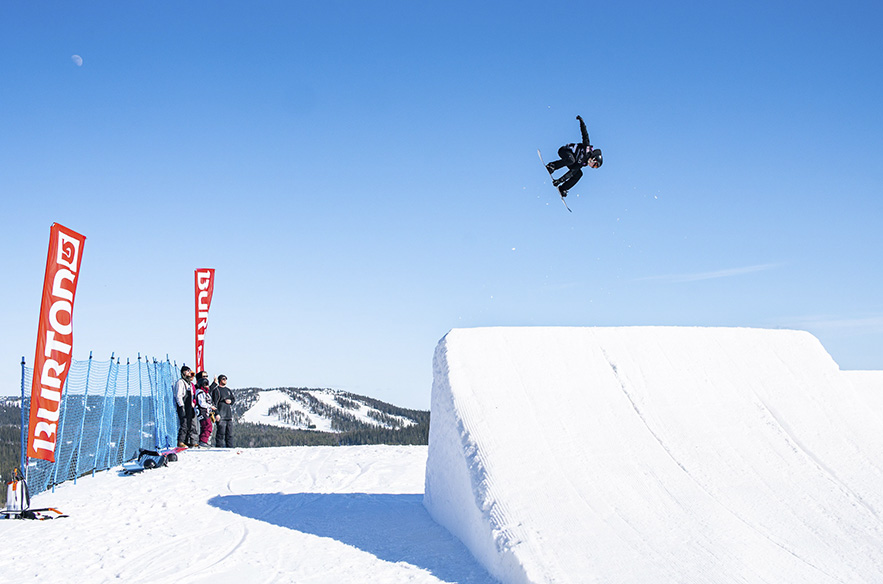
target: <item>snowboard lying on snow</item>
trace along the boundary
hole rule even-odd
[[[145,470],[165,466],[170,462],[177,461],[177,454],[187,448],[184,447],[177,447],[158,451],[140,449],[138,459],[127,462],[122,465],[124,474],[134,474],[139,473]]]

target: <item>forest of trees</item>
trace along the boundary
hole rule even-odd
[[[424,445],[428,443],[428,422],[425,426],[420,424],[394,430],[375,428],[366,428],[339,433],[323,432],[311,430],[299,430],[259,424],[242,423],[234,425],[234,443],[239,447],[307,446],[336,446],[378,444],[403,445]]]
[[[20,455],[21,449],[20,445],[21,433],[21,410],[18,401],[0,398],[0,507],[5,507],[6,495],[6,482],[12,477],[13,469],[20,467]]]

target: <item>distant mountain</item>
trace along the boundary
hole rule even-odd
[[[235,390],[236,399],[235,410],[238,421],[245,423],[262,424],[295,429],[306,429],[337,433],[366,428],[399,429],[419,424],[423,419],[426,412],[407,410],[370,398],[334,389],[311,389],[295,388],[251,389]]]
[[[429,412],[402,408],[372,398],[334,389],[286,388],[263,389],[259,388],[233,389],[235,397],[234,414],[237,423],[234,432],[235,444],[248,447],[306,445],[403,444],[428,444]]]

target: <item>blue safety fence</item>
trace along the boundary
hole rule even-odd
[[[121,364],[119,360],[95,361],[91,355],[87,361],[73,360],[64,387],[57,431],[54,463],[40,460],[26,460],[31,386],[34,372],[22,362],[22,468],[26,470],[30,495],[48,490],[58,484],[119,465],[137,457],[140,449],[154,450],[174,446],[177,440],[177,417],[172,386],[177,379],[177,367],[169,362],[138,358],[137,362]]]

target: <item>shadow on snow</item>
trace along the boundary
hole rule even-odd
[[[244,516],[302,532],[330,538],[355,547],[391,563],[404,562],[426,570],[442,581],[469,584],[496,584],[496,582],[474,558],[461,542],[432,520],[422,503],[423,494],[328,494],[314,493],[280,494],[220,495],[209,500],[212,506]]]

